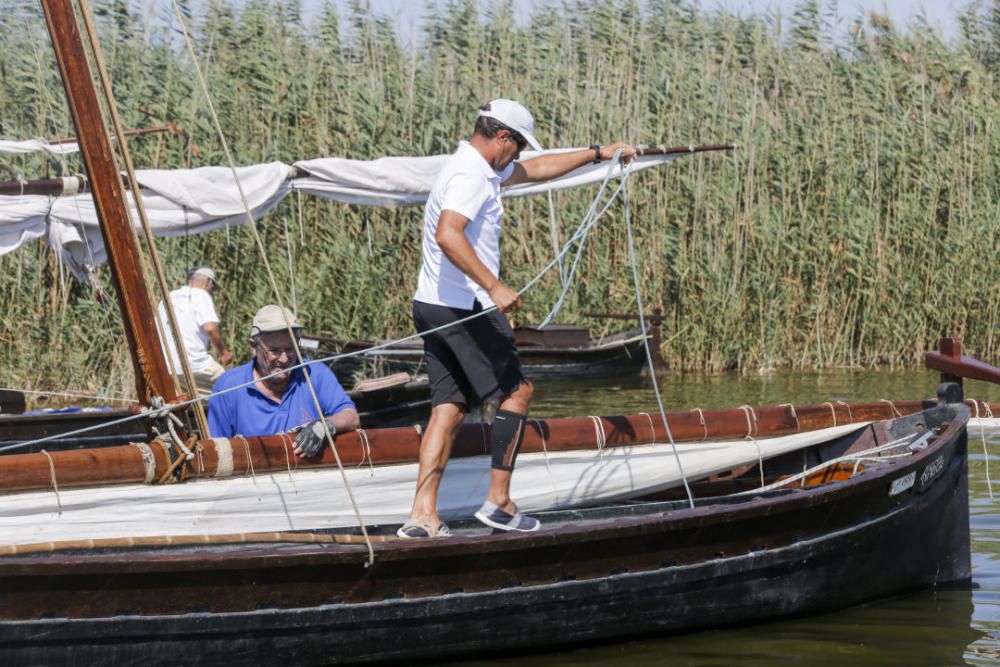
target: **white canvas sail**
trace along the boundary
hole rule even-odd
[[[374,160],[354,160],[332,157],[296,162],[294,167],[278,161],[238,168],[239,179],[255,220],[267,214],[294,190],[329,199],[354,204],[387,207],[421,205],[426,200],[433,180],[448,155],[421,157],[385,157]],[[154,235],[164,237],[197,234],[248,223],[238,187],[228,167],[206,167],[196,169],[138,170],[136,174]],[[87,280],[92,269],[107,260],[91,195],[87,193],[49,199],[35,195],[0,196],[0,254],[9,253],[33,239],[43,237],[79,280]],[[609,162],[587,165],[552,181],[514,186],[503,191],[504,197],[517,197],[597,184],[608,176]],[[680,155],[643,155],[631,168],[634,172],[670,162]],[[620,177],[622,168],[616,164],[611,170],[612,178]],[[298,168],[309,176],[292,179]],[[549,154],[579,149],[571,148],[544,151]],[[524,160],[543,153],[525,152]],[[129,204],[135,209],[132,192],[128,194]]]
[[[330,528],[356,525],[356,519],[337,469],[286,471],[227,479],[193,481],[172,485],[132,485],[60,491],[61,516],[53,492],[32,492],[8,495],[0,506],[0,545],[68,540],[165,535],[192,535]],[[671,447],[663,443],[624,447],[519,455],[510,492],[526,512],[593,505],[679,486],[682,481]],[[690,481],[833,439],[865,427],[861,423],[755,441],[757,446],[745,439],[678,445],[682,466]],[[417,472],[416,463],[374,467],[360,466],[347,469],[347,477],[364,518],[368,524],[399,523],[409,514]],[[443,478],[438,506],[444,518],[470,517],[486,497],[490,474],[490,458],[483,456],[450,460]]]

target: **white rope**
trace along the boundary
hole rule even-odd
[[[758,458],[758,462],[761,484],[762,489],[765,484],[762,451],[757,441],[753,435],[757,422],[757,417],[752,407],[748,405],[739,406],[744,412],[747,422],[748,428],[748,432],[744,439],[751,442],[756,447]],[[753,417],[753,423],[751,423],[751,414]]]
[[[589,417],[592,421],[595,428],[595,441],[597,450],[602,456],[607,442],[606,433],[601,418],[598,416],[590,415]]]
[[[630,171],[631,163],[622,170],[622,178],[620,188],[623,194],[623,201],[625,217],[627,242],[633,279],[641,332],[650,377],[664,427],[686,492],[690,507],[695,508],[694,500],[666,415],[666,411],[659,388],[654,364],[649,346],[649,338],[644,313],[641,286],[639,279],[636,254],[634,245],[627,185],[627,178]],[[620,156],[620,150],[616,152],[614,160],[618,160]]]
[[[792,403],[782,403],[777,407],[789,407],[791,416],[795,420],[797,431],[801,433],[801,426],[796,412],[795,407]]]
[[[902,415],[891,400],[882,398],[884,399],[879,399],[879,402],[883,402],[888,404],[891,409],[893,414],[897,417],[902,417]]]
[[[365,429],[359,428],[354,431],[358,434],[362,447],[362,458],[358,465],[360,468],[364,463],[367,456],[367,458],[370,470],[370,476],[373,477],[374,473],[371,445]]]
[[[656,438],[655,429],[652,421],[652,417],[646,412],[640,412],[639,415],[645,415],[649,423],[651,433],[650,440],[650,444],[656,444]]]
[[[152,450],[146,443],[130,443],[130,445],[136,447],[140,453],[144,468],[144,484],[150,485],[155,480],[156,476],[155,458]]]
[[[847,409],[849,417],[849,423],[853,423],[853,416],[851,408],[849,404],[839,399],[836,403],[843,406]]]
[[[699,416],[699,422],[703,429],[703,442],[708,439],[708,431],[706,422],[705,417],[703,411],[700,407],[696,407],[689,410],[692,412],[697,412]]]
[[[281,432],[282,444],[286,460],[286,466],[288,474],[288,479],[294,490],[296,495],[298,494],[298,488],[292,473],[291,458],[290,452],[293,448],[293,442],[288,434]],[[296,470],[297,468],[297,459],[296,461]]]
[[[981,432],[980,436],[983,447],[985,468],[985,472],[989,495],[992,501],[994,496],[989,468],[989,455],[987,447],[987,441],[985,433],[985,426],[983,422],[980,422],[980,428]],[[979,419],[979,409],[978,402],[974,399],[966,399],[966,401],[971,400],[975,410],[974,418]],[[993,417],[988,405],[984,400],[983,404],[987,412],[990,412],[990,417]]]
[[[546,439],[542,422],[536,419],[531,419],[529,423],[534,422],[538,431],[541,441],[543,452],[543,459],[546,469],[554,488],[555,488],[555,480],[552,475],[548,456]]]
[[[58,517],[62,515],[61,499],[60,498],[56,475],[54,462],[48,451],[42,448],[41,453],[45,455],[48,461],[50,472],[51,480],[57,504]]]
[[[243,442],[245,453],[247,460],[247,470],[245,474],[248,472],[255,489],[258,495],[258,501],[262,503],[262,495],[257,482],[248,440],[245,436],[239,435],[234,436]]]
[[[823,403],[822,405],[828,405],[830,408],[834,427],[838,426],[836,413],[834,404],[828,401]]]
[[[901,438],[886,444],[851,454],[841,456],[822,463],[807,470],[760,488],[734,494],[741,495],[754,494],[781,488],[822,470],[843,462],[848,462],[867,455],[908,445],[913,447],[919,444],[922,439],[926,439],[933,435],[933,431],[928,431],[922,434]],[[912,455],[911,451],[906,455]]]

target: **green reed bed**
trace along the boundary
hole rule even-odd
[[[476,105],[500,95],[522,99],[536,115],[540,140],[551,146],[583,145],[612,138],[671,144],[738,142],[736,154],[687,157],[630,181],[646,304],[666,312],[664,356],[677,368],[715,370],[916,364],[943,332],[963,336],[970,351],[997,361],[1000,234],[997,74],[1000,70],[1000,12],[963,10],[961,35],[949,44],[920,22],[901,31],[877,15],[851,26],[833,25],[826,6],[807,1],[782,22],[703,10],[683,0],[541,3],[525,22],[508,2],[441,2],[428,4],[422,33],[411,43],[401,40],[391,20],[357,7],[304,17],[297,2],[216,0],[184,3],[227,137],[240,164],[334,155],[359,158],[449,152],[471,129]],[[410,334],[409,307],[419,263],[420,209],[370,209],[293,196],[259,224],[286,299],[291,301],[290,255],[298,309],[314,331],[346,337],[390,337]],[[115,304],[64,274],[43,243],[0,258],[2,384],[132,392]],[[147,17],[122,0],[96,2],[99,26],[124,124],[132,128],[171,120],[189,132],[201,156],[177,137],[159,134],[130,142],[137,167],[172,168],[225,163],[167,3]],[[72,135],[43,22],[32,5],[19,3],[0,17],[0,137]],[[239,351],[253,310],[272,297],[248,230],[234,230],[159,242],[171,281],[180,283],[185,266],[204,261],[217,266],[226,287],[218,297],[226,335]],[[609,323],[586,319],[583,312],[634,310],[621,205],[590,239],[561,319],[606,330]],[[510,201],[504,251],[507,282],[521,286],[552,257],[551,215],[564,240],[583,216],[594,189],[546,197]],[[0,159],[0,178],[57,176],[81,170],[79,160],[34,156]],[[544,317],[561,287],[555,273],[528,295],[522,322]],[[105,267],[99,282],[110,291]]]

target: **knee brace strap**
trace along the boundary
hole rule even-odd
[[[492,425],[491,438],[492,467],[499,470],[512,471],[524,437],[527,416],[519,413],[498,409]]]

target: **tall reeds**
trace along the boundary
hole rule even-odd
[[[962,35],[948,44],[919,21],[902,32],[880,15],[857,22],[849,36],[820,2],[804,1],[785,22],[707,11],[686,0],[542,2],[525,23],[509,1],[451,0],[427,4],[424,33],[405,47],[391,22],[354,3],[342,14],[329,5],[307,21],[297,0],[214,0],[184,3],[227,135],[241,164],[332,155],[361,158],[448,152],[470,132],[477,104],[497,96],[517,97],[533,110],[543,144],[566,146],[618,139],[673,144],[732,141],[743,146],[735,155],[690,157],[635,177],[631,190],[647,304],[661,305],[668,315],[664,356],[677,367],[693,369],[910,365],[945,332],[965,337],[967,349],[997,360],[1000,269],[1000,155],[995,144],[1000,41],[996,12],[962,10]],[[349,337],[385,337],[410,333],[409,306],[419,262],[420,208],[385,210],[292,198],[259,224],[289,298],[289,273],[294,273],[298,307],[312,330]],[[86,286],[70,282],[42,243],[0,258],[0,290],[5,306],[0,333],[3,384],[129,388],[118,315]],[[142,18],[123,0],[97,2],[99,23],[123,119],[130,127],[171,120],[189,132],[202,157],[174,137],[158,136],[131,142],[137,166],[167,168],[223,163],[223,157],[170,13]],[[72,135],[49,45],[36,9],[21,4],[0,16],[0,137]],[[180,282],[185,266],[203,261],[216,264],[226,286],[218,298],[227,337],[240,349],[251,313],[272,298],[247,230],[161,241],[171,279]],[[564,238],[584,213],[593,190],[544,198],[510,201],[504,249],[506,280],[521,285],[551,257],[550,215]],[[581,313],[634,309],[619,205],[589,241],[564,319],[605,328]],[[79,161],[37,156],[0,159],[0,179],[79,172]],[[528,296],[523,322],[542,318],[561,288],[554,275]]]

